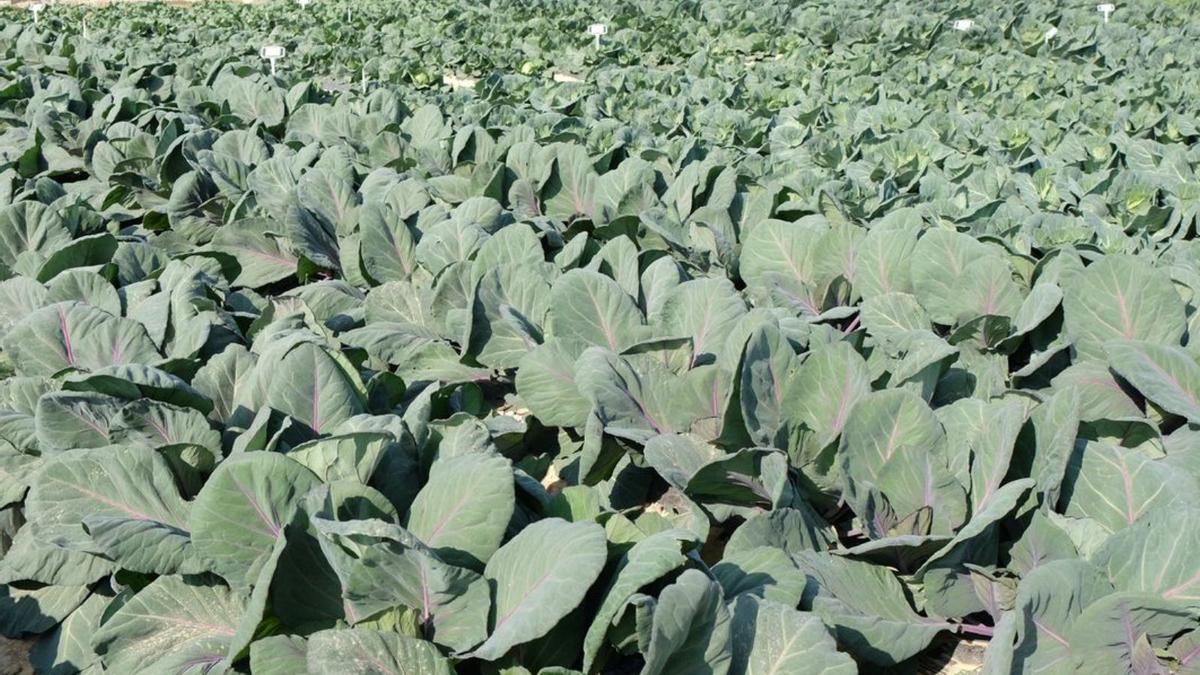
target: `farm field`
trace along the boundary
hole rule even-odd
[[[233,3],[0,6],[0,636],[0,673],[402,673],[406,675],[733,675],[955,672],[1113,675],[1200,672],[1200,344],[1200,148],[1200,2],[883,2],[879,0],[492,0],[318,0]],[[957,641],[971,646],[969,663],[951,657]]]

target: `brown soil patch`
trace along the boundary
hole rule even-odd
[[[33,671],[28,662],[28,654],[33,644],[33,640],[21,639],[10,639],[0,636],[0,675],[32,675]]]

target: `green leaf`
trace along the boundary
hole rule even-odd
[[[806,576],[798,570],[787,553],[777,548],[764,546],[731,553],[711,568],[712,575],[721,586],[727,602],[733,602],[743,593],[793,607],[799,605],[806,586]]]
[[[1062,514],[1073,517],[1093,519],[1110,532],[1115,532],[1135,523],[1145,514],[1155,509],[1196,503],[1197,487],[1195,478],[1178,472],[1161,460],[1152,459],[1143,452],[1106,443],[1089,441],[1082,448],[1078,447],[1067,469],[1060,502]]]
[[[673,584],[663,589],[654,608],[653,619],[642,672],[651,675],[668,675],[704,672],[722,675],[728,671],[732,658],[730,643],[731,620],[719,586],[698,570],[690,569],[684,571]]]
[[[683,550],[694,537],[688,532],[672,529],[653,534],[638,542],[622,556],[604,594],[603,599],[588,629],[584,642],[584,670],[590,672],[602,646],[606,634],[634,593],[685,564],[686,556]]]
[[[54,675],[64,675],[84,671],[97,664],[99,659],[92,647],[92,638],[113,598],[97,594],[93,594],[34,646],[29,655],[29,663],[39,672]]]
[[[890,667],[904,661],[927,647],[937,634],[950,626],[917,615],[907,600],[903,586],[890,570],[863,562],[844,559],[826,553],[803,552],[792,555],[798,566],[809,578],[811,585],[801,606],[817,614],[833,632],[840,646],[853,655],[877,666]]]
[[[405,675],[452,675],[454,670],[431,643],[397,634],[364,629],[335,629],[315,633],[308,638],[307,653],[307,672],[317,675],[372,675],[376,673],[399,673]]]
[[[26,583],[0,585],[0,635],[11,638],[27,634],[43,633],[63,620],[85,601],[90,592],[87,586],[79,585],[47,586]]]
[[[801,612],[788,605],[761,599],[750,595],[739,595],[733,608],[731,642],[733,653],[729,675],[769,675],[777,673],[851,674],[859,672],[851,657],[837,651],[836,643],[819,618],[811,614]]]
[[[145,573],[170,574],[189,568],[192,551],[188,527],[188,506],[180,496],[167,462],[153,450],[129,447],[109,447],[68,453],[46,464],[35,477],[27,506],[30,523],[39,536],[80,549],[103,553],[126,569]]]
[[[431,466],[429,479],[412,504],[408,521],[408,529],[442,558],[449,562],[480,570],[499,547],[515,507],[512,467],[504,457],[479,454],[467,455],[439,459]]]
[[[1194,607],[1200,606],[1200,533],[1195,528],[1178,526],[1200,515],[1200,508],[1193,505],[1183,508],[1174,508],[1156,511],[1131,526],[1119,531],[1107,540],[1093,558],[1094,562],[1104,570],[1116,589],[1161,597],[1165,601],[1182,602]]]
[[[66,369],[93,370],[113,365],[134,363],[153,364],[161,358],[143,326],[136,321],[114,316],[98,308],[78,302],[64,302],[39,309],[15,325],[3,340],[3,347],[21,375],[53,375]]]
[[[925,233],[918,242],[911,259],[914,294],[934,322],[952,327],[981,316],[1014,316],[1020,309],[1025,294],[1013,280],[1013,273],[1007,261],[992,248],[968,235],[948,230],[934,229]]]
[[[1020,617],[1013,657],[1013,672],[1027,673],[1042,672],[1068,668],[1072,658],[1071,628],[1084,608],[1111,592],[1112,588],[1096,567],[1083,560],[1077,559],[1051,562],[1031,572],[1021,581],[1014,607]]]
[[[1084,272],[1064,285],[1064,311],[1066,332],[1073,338],[1075,349],[1081,357],[1105,360],[1104,345],[1111,340],[1135,340],[1159,344],[1178,345],[1185,330],[1184,304],[1165,273],[1142,260],[1124,255],[1110,255],[1087,267]]]
[[[284,635],[278,635],[255,640],[250,647],[250,667],[253,672],[263,675],[290,675],[304,671],[307,667],[307,641],[303,638]]]
[[[228,667],[235,655],[229,653],[239,620],[245,608],[245,600],[221,585],[205,585],[176,576],[163,576],[150,583],[125,603],[102,624],[93,636],[93,644],[106,670],[115,672],[182,671],[199,666],[215,669]]]
[[[265,452],[253,452],[227,459],[215,470],[193,502],[190,524],[196,553],[218,574],[225,578],[234,588],[245,589],[257,578],[260,569],[270,554],[283,527],[290,519],[302,497],[319,484],[318,479],[304,466],[281,455]]]
[[[1167,411],[1187,418],[1189,422],[1200,423],[1200,366],[1184,349],[1175,346],[1135,341],[1112,341],[1105,345],[1109,366],[1123,378],[1132,384],[1147,398]]]
[[[488,640],[473,653],[478,658],[495,661],[514,646],[536,639],[547,633],[579,604],[604,567],[607,557],[604,529],[592,522],[568,523],[560,519],[548,519],[529,525],[495,553],[488,562],[484,576],[494,587],[494,618]]]
[[[547,326],[552,336],[574,338],[595,346],[604,347],[613,352],[619,352],[641,340],[645,333],[643,318],[633,299],[610,278],[596,272],[585,270],[572,270],[563,275],[554,283],[551,291]]]

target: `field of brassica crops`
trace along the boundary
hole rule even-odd
[[[1133,0],[1104,11],[1089,2],[814,0],[313,0],[309,3],[74,6],[0,7],[0,635],[34,641],[28,660],[37,673],[293,673],[443,675],[914,673],[956,638],[986,641],[982,673],[1200,673],[1200,337],[1200,126],[1200,3]]]

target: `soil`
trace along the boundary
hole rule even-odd
[[[32,675],[33,671],[28,662],[28,654],[33,644],[33,640],[17,639],[10,639],[0,636],[0,675]]]

